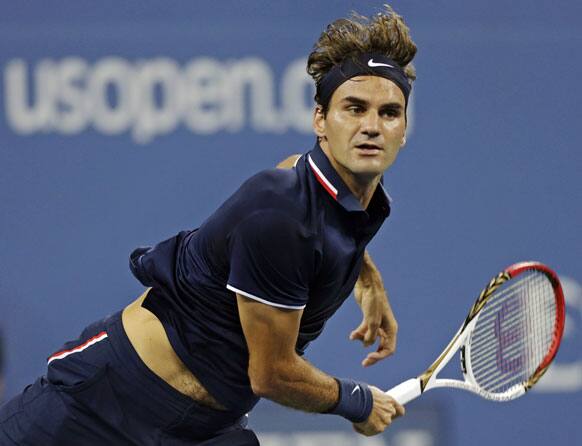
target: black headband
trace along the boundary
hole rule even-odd
[[[316,98],[318,103],[326,109],[334,91],[347,80],[357,76],[364,76],[369,75],[383,77],[392,81],[400,88],[405,98],[405,107],[408,103],[408,98],[411,90],[411,86],[402,68],[395,62],[391,59],[383,55],[379,54],[364,53],[352,58],[348,57],[340,64],[334,65],[326,75],[321,80],[317,85],[316,92]]]

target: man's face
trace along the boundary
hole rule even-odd
[[[401,90],[390,80],[376,76],[357,76],[339,86],[332,96],[326,118],[320,109],[316,110],[313,124],[315,132],[321,139],[321,146],[335,168],[342,177],[347,177],[360,183],[368,182],[380,176],[394,162],[403,142],[406,127],[405,112],[405,99]]]

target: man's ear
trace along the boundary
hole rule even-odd
[[[317,105],[314,110],[313,117],[312,126],[315,134],[320,138],[325,138],[326,134],[325,129],[325,118],[322,107],[319,105]]]

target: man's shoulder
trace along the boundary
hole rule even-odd
[[[266,212],[303,213],[305,209],[305,188],[300,177],[295,169],[280,169],[276,168],[263,170],[246,180],[236,194],[247,203],[249,212],[257,212],[264,211]]]
[[[244,227],[248,229],[261,227],[271,233],[281,230],[297,232],[312,235],[318,232],[319,224],[318,209],[311,185],[305,171],[298,163],[297,168],[287,169],[281,169],[277,168],[262,170],[247,179],[202,225],[202,230],[223,231],[229,234]]]
[[[267,191],[280,194],[293,193],[294,189],[300,181],[298,173],[296,169],[291,169],[271,168],[269,169],[261,170],[246,181],[243,186],[250,188],[257,188],[256,192]]]

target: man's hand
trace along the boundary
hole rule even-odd
[[[367,420],[363,422],[353,424],[354,430],[359,433],[366,436],[370,436],[378,434],[384,431],[392,422],[396,418],[405,414],[405,408],[378,388],[373,386],[369,386],[372,392],[373,398],[373,408]]]
[[[366,252],[361,273],[354,290],[355,298],[363,313],[363,321],[350,335],[350,340],[360,340],[366,348],[372,345],[379,338],[379,344],[376,351],[368,354],[361,364],[365,367],[370,366],[394,353],[396,346],[398,325],[389,304],[387,295],[379,272]]]

